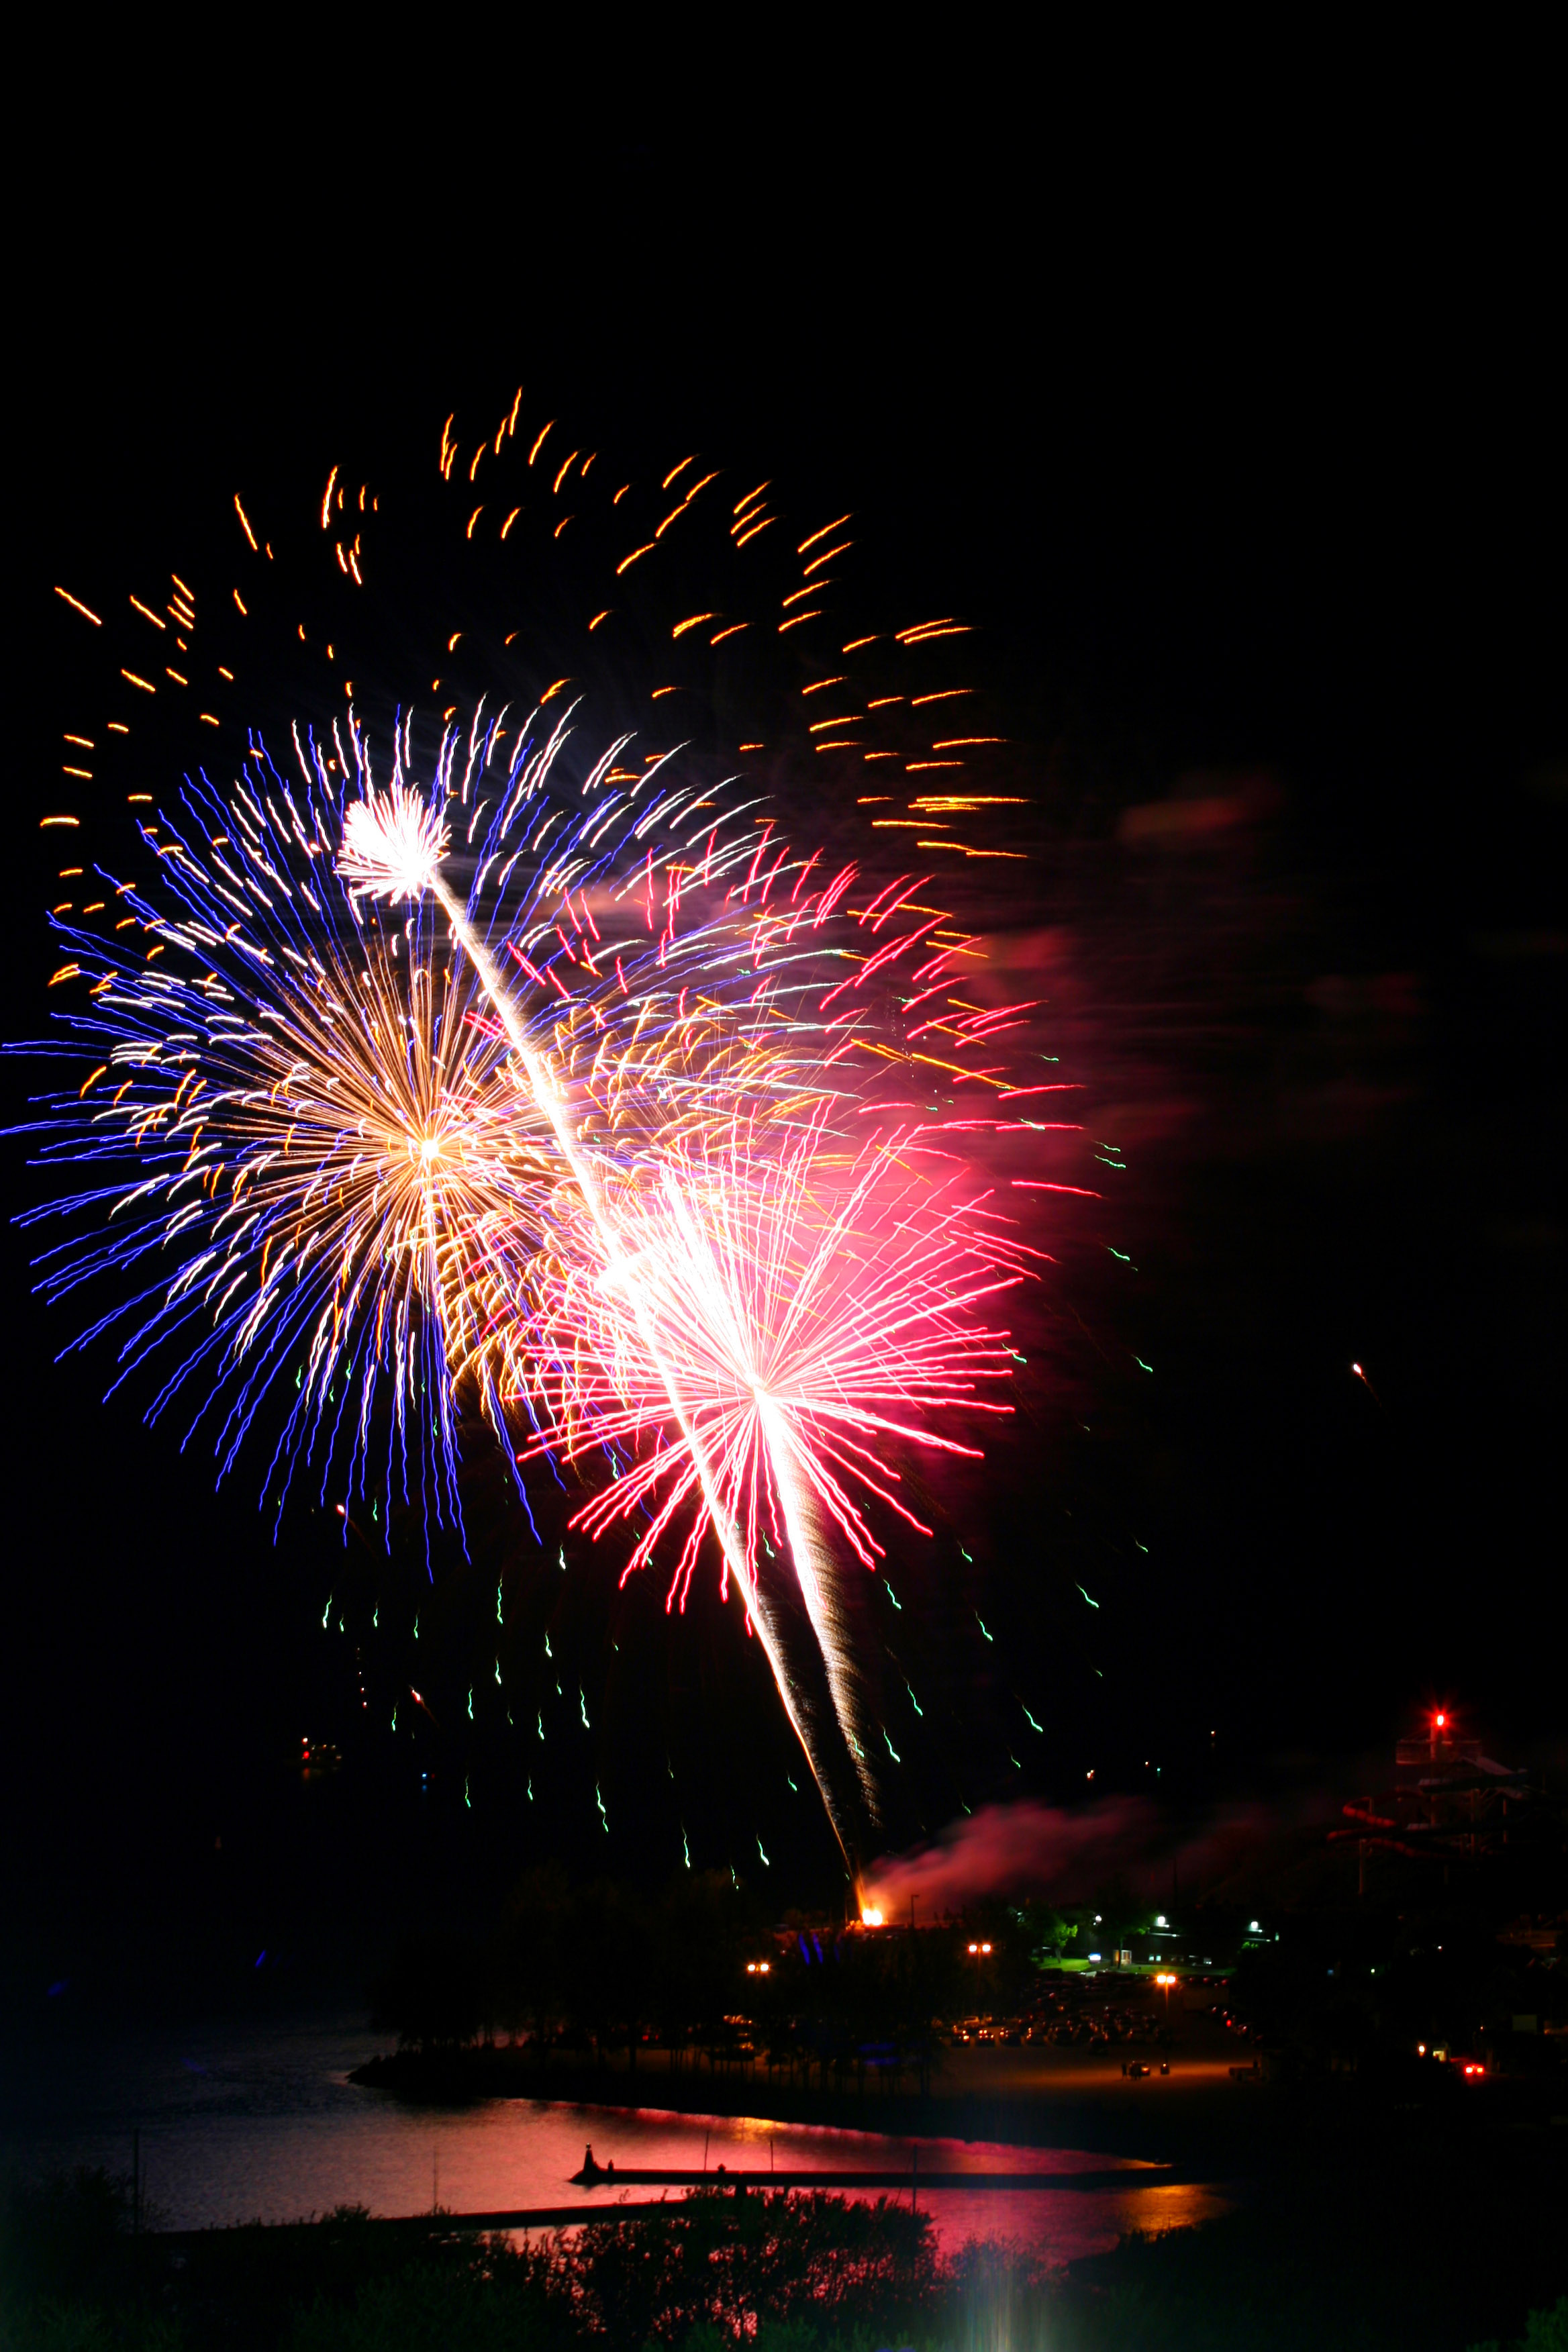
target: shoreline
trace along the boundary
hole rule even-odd
[[[419,2106],[460,2106],[500,2099],[763,2121],[922,2140],[986,2141],[999,2146],[1062,2147],[1154,2161],[1222,2165],[1227,2174],[1268,2161],[1289,2105],[1274,2086],[1232,2077],[1233,2057],[1173,2060],[1171,2076],[1131,2080],[1105,2060],[1067,2065],[1011,2053],[961,2053],[928,2091],[805,2087],[765,2077],[670,2068],[666,2053],[644,2053],[635,2070],[621,2059],[593,2067],[539,2063],[521,2048],[458,2051],[428,2057],[409,2052],[383,2054],[353,2070],[348,2079],[357,2086]]]

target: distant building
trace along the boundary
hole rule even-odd
[[[1440,1867],[1445,1880],[1452,1864],[1469,1865],[1523,1840],[1531,1843],[1559,1813],[1529,1772],[1500,1762],[1484,1753],[1479,1739],[1460,1737],[1451,1714],[1443,1709],[1430,1715],[1425,1734],[1396,1743],[1394,1786],[1346,1803],[1342,1813],[1354,1826],[1331,1832],[1331,1843],[1355,1843],[1358,1850],[1358,1888],[1365,1895],[1369,1855],[1379,1852]]]

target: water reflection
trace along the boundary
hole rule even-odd
[[[6,2167],[36,2173],[86,2163],[128,2169],[132,2127],[139,2129],[144,2189],[163,2226],[184,2228],[299,2218],[352,2201],[383,2216],[427,2210],[435,2202],[454,2212],[579,2205],[586,2216],[659,2191],[572,2186],[589,2142],[600,2166],[675,2168],[886,2169],[908,2173],[918,2145],[919,2171],[1104,2172],[1117,2160],[1076,2150],[909,2137],[767,2121],[513,2099],[454,2109],[411,2107],[348,2083],[348,2072],[374,2052],[374,2038],[359,2031],[330,2027],[170,2037],[61,2050],[7,2067]],[[1226,2208],[1215,2188],[1173,2186],[1084,2190],[918,2190],[945,2251],[977,2237],[1014,2242],[1053,2262],[1109,2249],[1129,2229],[1160,2231],[1209,2218]]]

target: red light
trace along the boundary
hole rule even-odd
[[[1436,1726],[1440,1729],[1446,1726],[1447,1718],[1446,1714],[1440,1712],[1436,1715],[1435,1719]]]

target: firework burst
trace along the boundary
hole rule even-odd
[[[342,846],[336,867],[353,888],[395,907],[400,901],[416,902],[434,886],[450,843],[450,831],[421,793],[399,781],[384,795],[372,784],[365,797],[349,804],[344,816]]]
[[[81,890],[54,911],[66,1013],[49,1047],[71,1070],[29,1129],[67,1189],[26,1221],[68,1217],[72,1229],[39,1259],[40,1288],[59,1300],[102,1282],[116,1295],[73,1345],[110,1339],[121,1381],[153,1367],[152,1417],[179,1408],[228,1471],[249,1435],[270,1447],[265,1488],[279,1507],[307,1463],[325,1496],[374,1495],[460,1528],[458,1389],[468,1381],[512,1465],[548,1451],[578,1464],[591,1490],[577,1522],[598,1537],[640,1514],[634,1569],[668,1537],[677,1603],[710,1528],[849,1852],[855,1832],[830,1753],[837,1720],[873,1804],[844,1600],[848,1564],[875,1565],[897,1519],[921,1526],[898,1466],[912,1451],[973,1454],[973,1416],[1002,1411],[1010,1355],[984,1302],[1026,1272],[1029,1255],[968,1179],[932,1180],[937,1138],[1031,1129],[994,1041],[1029,1013],[973,980],[983,952],[932,877],[1018,854],[1000,734],[960,669],[968,627],[953,615],[863,623],[846,611],[851,518],[804,514],[690,457],[640,481],[521,417],[521,398],[477,444],[446,428],[418,526],[461,610],[389,603],[388,534],[417,508],[332,471],[307,533],[258,522],[237,497],[236,583],[201,604],[186,581],[111,619],[58,591],[111,657],[114,717],[67,738],[74,794],[136,786],[146,879],[70,866]],[[791,1667],[789,1618],[805,1613],[832,1696],[826,1720]],[[316,712],[279,765],[235,712]],[[444,717],[416,748],[403,654],[418,635],[417,688]],[[144,786],[180,768],[192,779],[167,814]],[[800,830],[855,839],[835,856],[795,846]],[[591,722],[603,751],[584,763],[573,740]]]
[[[1032,1254],[980,1202],[958,1199],[920,1168],[918,1141],[897,1133],[848,1154],[834,1147],[825,1104],[794,1129],[744,1122],[679,1142],[622,1190],[610,1214],[613,1251],[595,1228],[559,1258],[541,1306],[545,1329],[524,1331],[510,1361],[510,1388],[544,1388],[539,1449],[631,1460],[580,1509],[577,1521],[595,1536],[638,1513],[648,1518],[626,1572],[647,1564],[667,1531],[685,1526],[668,1598],[683,1605],[705,1528],[711,1524],[774,1656],[780,1601],[802,1603],[820,1649],[838,1726],[858,1763],[863,1800],[875,1810],[840,1581],[843,1552],[872,1568],[884,1549],[867,1513],[877,1502],[929,1535],[903,1496],[890,1453],[905,1447],[973,1456],[978,1450],[931,1422],[1010,1410],[995,1391],[1011,1371],[1006,1332],[978,1319],[983,1304],[1022,1279]],[[848,1854],[856,1841],[820,1737],[798,1696],[790,1708]]]

